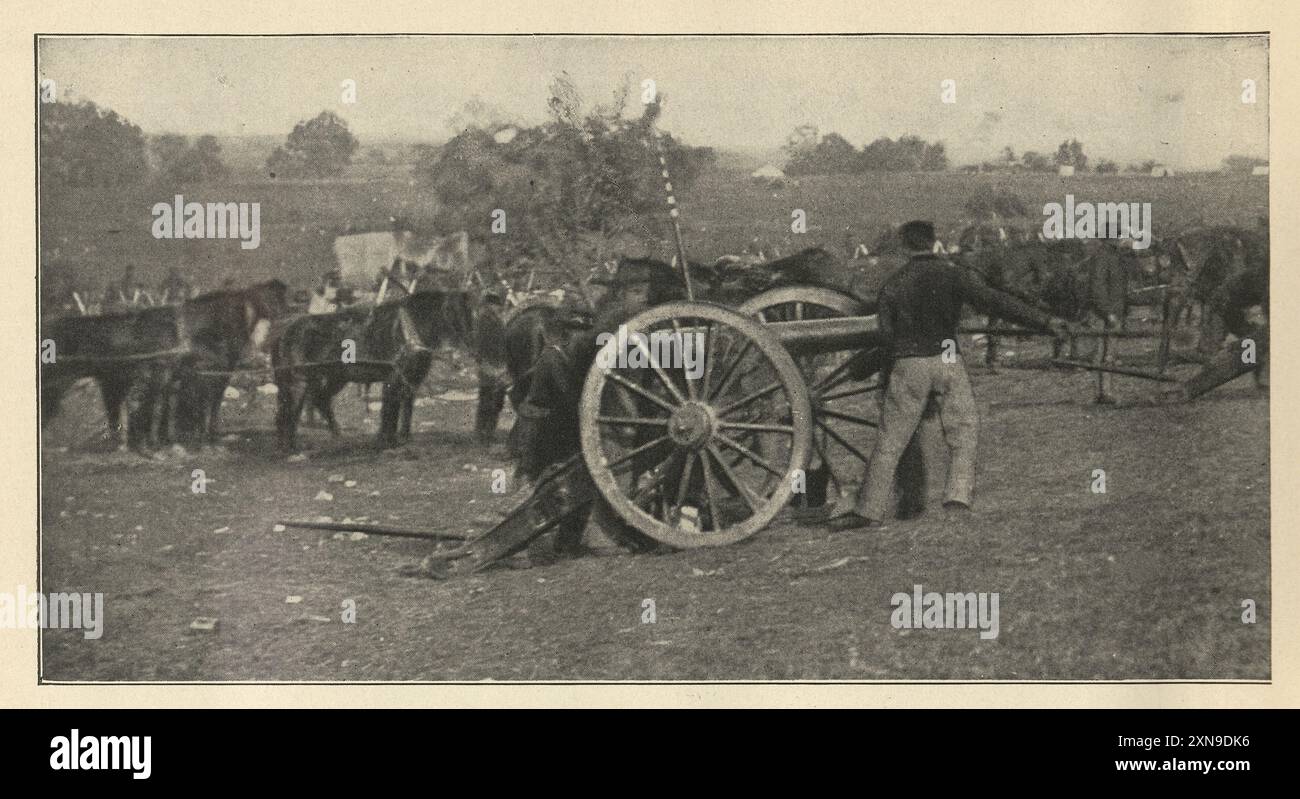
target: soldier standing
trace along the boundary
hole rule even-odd
[[[978,417],[969,378],[957,347],[959,322],[963,303],[1038,330],[1064,335],[1067,324],[990,288],[934,252],[935,234],[932,223],[914,220],[898,231],[911,257],[907,263],[887,279],[879,294],[878,313],[880,331],[889,342],[892,360],[882,398],[882,411],[875,448],[854,510],[829,520],[828,528],[840,531],[879,525],[884,517],[900,458],[919,425],[928,402],[933,402],[951,454],[944,505],[951,512],[970,511],[974,486]]]
[[[477,361],[479,390],[475,428],[480,444],[487,446],[494,441],[497,422],[505,403],[508,383],[506,347],[505,348],[504,299],[502,292],[490,287],[482,296],[475,325],[474,353]]]

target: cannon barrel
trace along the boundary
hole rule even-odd
[[[764,325],[764,329],[774,334],[780,343],[793,354],[811,354],[860,349],[885,344],[884,337],[880,334],[877,315],[869,315],[793,321],[768,322]]]

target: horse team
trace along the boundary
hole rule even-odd
[[[473,323],[473,306],[467,292],[420,291],[391,303],[328,314],[291,317],[286,284],[275,279],[244,288],[206,293],[177,305],[143,308],[93,316],[63,316],[42,325],[42,424],[57,416],[63,396],[78,379],[91,378],[99,385],[111,443],[123,444],[122,405],[127,404],[126,445],[139,452],[170,443],[197,445],[217,443],[220,435],[219,415],[226,388],[248,353],[269,349],[278,398],[277,426],[282,447],[295,447],[298,419],[307,402],[319,411],[335,434],[339,433],[330,402],[347,382],[384,383],[381,440],[390,446],[409,436],[414,389],[424,380],[438,345],[467,343]]]
[[[251,351],[268,350],[278,403],[276,425],[281,448],[296,449],[298,424],[304,407],[315,408],[336,436],[339,432],[331,401],[347,383],[383,383],[380,444],[393,447],[409,438],[415,391],[429,372],[435,350],[446,345],[469,350],[478,361],[480,389],[476,428],[481,441],[490,443],[507,395],[518,406],[555,309],[544,304],[507,312],[498,296],[461,291],[425,290],[381,305],[352,307],[328,314],[291,316],[286,284],[274,279],[245,288],[214,291],[175,305],[140,308],[94,316],[63,316],[42,325],[42,424],[54,417],[68,388],[83,377],[97,381],[113,445],[122,444],[122,405],[127,405],[126,445],[138,451],[175,442],[194,446],[218,441],[220,409],[229,381]],[[1169,359],[1171,330],[1198,310],[1203,356],[1217,348],[1226,330],[1239,334],[1245,305],[1268,307],[1268,231],[1263,224],[1256,230],[1226,226],[1200,228],[1154,242],[1142,251],[1105,242],[1055,241],[1011,234],[995,226],[969,227],[948,254],[992,284],[1073,322],[1097,321],[1106,329],[1125,326],[1132,305],[1159,306],[1161,325],[1160,367]],[[875,300],[827,251],[814,248],[755,266],[727,256],[710,265],[690,265],[702,298],[732,304],[776,285],[832,285],[857,294],[868,309]],[[680,297],[680,283],[673,265],[649,259],[622,259],[654,273],[655,296],[645,298],[650,305]],[[873,259],[889,256],[891,241],[885,237],[872,250]],[[997,338],[990,337],[987,358],[997,360]]]

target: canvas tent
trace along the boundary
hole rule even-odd
[[[467,232],[462,231],[442,237],[421,236],[410,231],[396,230],[361,233],[337,236],[333,246],[335,257],[345,280],[354,285],[368,285],[381,272],[386,270],[398,259],[415,264],[419,267],[431,266],[440,271],[453,272],[466,277],[472,268],[469,257],[469,238]]]
[[[751,177],[754,181],[769,183],[779,183],[784,180],[785,174],[782,170],[770,164],[767,164],[751,173]]]

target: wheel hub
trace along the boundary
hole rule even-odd
[[[669,419],[668,426],[669,438],[680,447],[700,448],[710,440],[714,426],[714,418],[710,407],[698,402],[689,402],[678,408]]]

